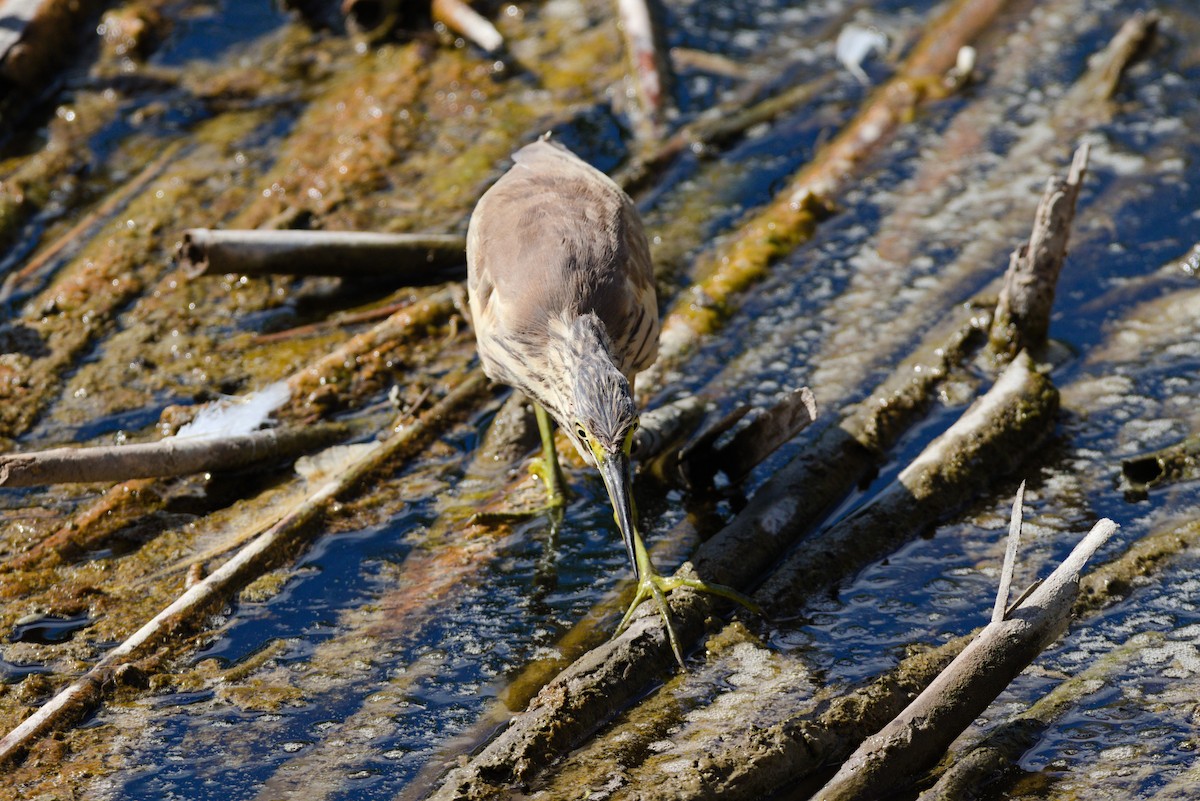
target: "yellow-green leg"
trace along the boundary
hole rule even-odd
[[[679,587],[687,587],[694,590],[720,596],[740,604],[756,614],[762,614],[761,608],[750,598],[728,586],[689,578],[660,576],[655,570],[639,533],[635,531],[633,537],[638,585],[635,596],[614,635],[619,635],[627,626],[635,609],[645,600],[652,597],[657,605],[667,631],[672,650],[680,667],[684,667],[682,652],[671,623],[669,607],[666,600],[666,594]]]
[[[553,436],[553,425],[550,417],[540,404],[533,403],[543,446],[543,453],[540,459],[534,461],[532,469],[535,474],[539,475],[545,484],[548,495],[548,506],[555,508],[563,506],[566,500],[565,482],[558,461]]]

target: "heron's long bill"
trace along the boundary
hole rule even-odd
[[[636,574],[637,568],[634,546],[635,527],[632,497],[632,485],[630,459],[624,452],[597,454],[597,465],[606,487],[622,537]]]

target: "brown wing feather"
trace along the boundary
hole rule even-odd
[[[595,312],[607,328],[618,366],[629,378],[652,363],[657,353],[658,316],[649,248],[639,218],[628,196],[607,177],[558,145],[540,140],[515,153],[515,165],[483,196],[472,217],[468,235],[468,284],[476,316],[521,340],[536,342],[554,315]]]

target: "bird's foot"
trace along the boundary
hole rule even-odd
[[[544,509],[560,509],[565,507],[567,499],[566,483],[556,458],[552,456],[548,458],[545,455],[533,458],[530,468],[530,472],[541,480],[546,487],[547,497],[547,502]]]
[[[677,588],[684,587],[697,591],[720,596],[738,603],[757,615],[763,614],[761,608],[749,597],[731,587],[698,579],[674,576],[662,576],[655,571],[639,535],[634,541],[638,582],[635,596],[613,636],[617,636],[626,629],[636,608],[646,599],[653,598],[663,621],[673,653],[680,667],[684,667],[682,651],[671,621],[671,615],[666,595]]]

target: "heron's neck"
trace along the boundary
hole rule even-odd
[[[568,425],[576,415],[575,387],[581,378],[586,382],[589,377],[619,371],[611,354],[611,345],[603,324],[593,312],[580,316],[566,316],[551,320],[547,355],[555,364],[557,369],[546,371],[560,380],[551,381],[550,390],[556,395],[553,403],[562,413]]]

